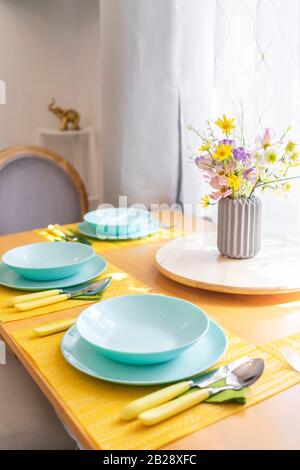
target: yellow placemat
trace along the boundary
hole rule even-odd
[[[272,355],[281,360],[283,360],[280,350],[283,346],[288,346],[295,352],[300,355],[300,333],[297,333],[297,334],[285,337],[271,342],[260,345],[260,348]]]
[[[53,386],[64,402],[66,407],[74,416],[88,434],[96,447],[109,450],[124,449],[156,449],[176,439],[197,431],[226,417],[255,404],[295,384],[300,382],[300,374],[293,372],[287,364],[267,352],[254,346],[242,339],[228,332],[229,342],[229,348],[221,363],[228,362],[247,354],[252,357],[262,357],[266,363],[266,369],[260,380],[250,388],[246,406],[231,403],[217,404],[209,404],[203,403],[181,414],[153,427],[147,428],[135,421],[131,422],[122,422],[119,418],[122,409],[126,403],[154,390],[154,388],[126,386],[107,383],[85,375],[71,367],[63,358],[60,351],[61,333],[42,338],[34,337],[31,330],[27,329],[13,334],[16,340],[32,358],[49,383]]]
[[[8,322],[41,315],[58,311],[86,304],[91,302],[91,300],[78,300],[74,299],[34,309],[29,311],[21,312],[17,311],[15,307],[7,307],[6,304],[9,298],[24,294],[23,290],[22,292],[0,286],[0,322]],[[144,293],[149,292],[151,289],[140,281],[125,272],[114,265],[109,263],[106,270],[98,279],[108,276],[112,276],[113,280],[107,289],[103,292],[102,300],[110,298],[117,295]]]
[[[126,247],[141,245],[153,242],[164,240],[171,240],[178,237],[183,235],[183,232],[181,230],[174,228],[162,228],[152,235],[140,239],[134,240],[119,240],[121,241],[113,240],[98,240],[90,238],[88,239],[92,242],[94,250],[100,253],[109,250]],[[44,228],[39,230],[35,230],[35,233],[41,236],[47,240],[48,235]],[[76,231],[77,229],[77,224],[65,225],[65,227],[70,228]]]

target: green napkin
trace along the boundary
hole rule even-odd
[[[231,390],[227,390],[211,397],[206,400],[206,403],[217,403],[230,402],[234,402],[242,405],[246,404],[247,398],[248,389],[244,387],[244,389],[237,391]]]
[[[247,387],[240,390],[227,390],[220,393],[212,396],[206,400],[206,403],[217,403],[232,402],[240,404],[245,404],[247,400],[248,389]],[[217,387],[225,385],[225,380],[221,380],[213,384],[213,387]]]
[[[73,300],[83,300],[98,301],[102,299],[103,293],[104,292],[98,292],[100,293],[91,296],[87,295],[83,295],[79,296],[73,298]]]

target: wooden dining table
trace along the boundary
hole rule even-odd
[[[206,291],[189,287],[176,283],[157,271],[154,261],[155,253],[166,240],[160,240],[142,244],[124,246],[105,251],[104,255],[107,260],[142,281],[153,289],[153,292],[176,296],[191,301],[200,306],[223,327],[256,345],[298,333],[300,329],[300,293],[263,296],[226,294]],[[164,447],[164,449],[180,450],[247,449],[300,449],[300,383],[253,406],[239,412],[197,432],[175,441]],[[41,323],[40,316],[0,324],[0,335],[17,357],[53,406],[62,421],[83,448],[94,449],[93,443],[87,434],[67,408],[56,391],[37,368],[32,360],[13,338],[12,333],[25,328],[33,327]],[[41,237],[33,231],[0,236],[1,253],[19,245],[42,241]],[[80,306],[43,315],[43,321],[71,318],[79,314],[84,307]],[[205,224],[205,230],[213,230],[212,226],[209,222]]]

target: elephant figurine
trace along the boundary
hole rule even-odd
[[[80,115],[76,110],[70,109],[62,109],[61,107],[57,106],[56,107],[56,102],[55,98],[53,98],[50,103],[48,107],[49,111],[50,111],[56,115],[60,120],[60,130],[65,131],[70,130],[68,129],[75,130],[80,130],[79,122],[80,120]]]

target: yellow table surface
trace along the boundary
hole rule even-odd
[[[187,287],[171,281],[158,272],[154,265],[154,256],[156,251],[165,241],[152,241],[147,244],[133,245],[105,251],[106,259],[152,287],[155,291],[184,298],[193,302],[205,309],[210,316],[226,328],[256,345],[274,340],[300,332],[300,293],[276,296],[247,296],[213,293]],[[297,385],[273,397],[199,431],[169,444],[165,449],[300,449],[300,385]],[[34,363],[14,340],[11,334],[15,331],[40,324],[41,316],[7,323],[0,323],[0,333],[52,404],[64,422],[83,446],[88,449],[93,448],[93,444],[75,419],[70,415],[54,389],[36,368]],[[32,232],[25,232],[0,237],[0,249],[2,253],[10,248],[23,244],[41,241],[41,237]],[[42,318],[51,320],[73,317],[85,307],[79,306],[71,309],[47,314]]]

